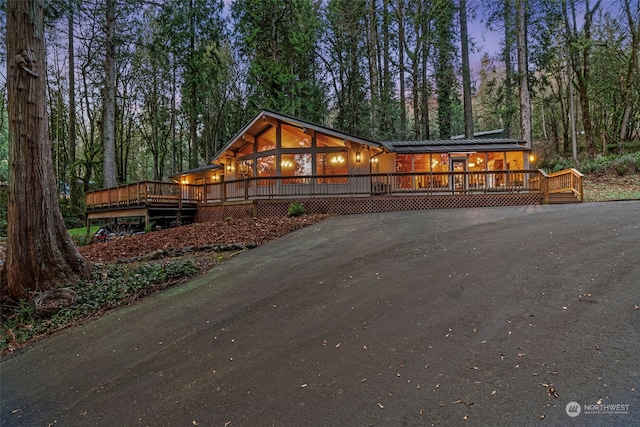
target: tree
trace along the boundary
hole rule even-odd
[[[526,142],[528,148],[531,148],[531,106],[528,79],[529,79],[528,64],[527,31],[527,0],[517,0],[516,24],[517,28],[518,61],[520,112],[520,139]]]
[[[466,0],[460,0],[459,10],[460,16],[461,51],[462,65],[463,95],[465,130],[465,138],[473,138],[474,134],[474,130],[472,104],[471,81],[468,46],[467,11],[467,4]]]
[[[26,298],[30,292],[53,288],[58,284],[74,280],[88,273],[91,266],[79,253],[67,231],[58,204],[51,154],[46,107],[46,76],[43,28],[43,5],[41,0],[8,0],[7,5],[7,57],[12,59],[8,64],[9,159],[10,166],[8,214],[7,258],[0,283],[11,298]]]
[[[324,92],[319,81],[317,59],[320,22],[317,7],[311,0],[237,0],[232,7],[240,49],[248,61],[248,100],[249,108],[253,113],[262,108],[271,109],[313,121],[321,121],[325,111]]]
[[[584,134],[588,155],[591,159],[595,157],[596,149],[593,134],[592,125],[589,87],[591,82],[591,73],[592,25],[594,15],[600,6],[602,0],[597,0],[593,8],[590,8],[589,0],[585,0],[585,11],[583,19],[583,27],[579,32],[576,17],[576,0],[568,0],[568,7],[563,0],[562,5],[566,31],[568,36],[571,61],[571,65],[577,80],[576,84],[578,89]]]
[[[436,40],[436,52],[435,76],[437,88],[439,138],[450,138],[452,135],[452,119],[454,112],[454,99],[456,94],[455,89],[456,82],[453,62],[455,55],[455,47],[453,43],[453,23],[456,6],[454,5],[453,0],[437,0],[437,6],[440,10],[435,20]]]
[[[104,187],[113,187],[117,185],[116,172],[116,144],[115,127],[116,105],[116,93],[115,82],[116,78],[115,37],[115,27],[116,23],[115,6],[116,8],[115,0],[106,0],[106,16],[105,59],[104,65],[105,73],[103,95],[103,116],[102,124],[103,146],[103,183]]]

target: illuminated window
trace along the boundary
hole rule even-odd
[[[244,160],[238,162],[238,166],[239,176],[240,179],[249,178],[253,177],[253,169],[254,161],[252,160]]]
[[[323,175],[323,177],[318,179],[318,183],[347,183],[347,176],[333,178],[328,176],[333,175],[348,175],[347,152],[334,152],[332,153],[320,153],[316,155],[316,175]]]
[[[256,160],[256,168],[258,177],[276,177],[276,158],[275,154],[270,156],[258,157]],[[270,180],[260,180],[259,185],[263,186],[267,185],[271,185]]]
[[[286,124],[282,124],[281,129],[281,147],[286,149],[291,148],[311,148],[311,137],[303,132],[301,129]]]
[[[280,166],[281,172],[281,176],[285,177],[302,176],[307,176],[312,175],[312,158],[311,154],[305,153],[298,154],[282,154]],[[302,180],[283,180],[283,183],[302,183]]]
[[[276,127],[272,127],[257,138],[257,151],[262,152],[271,150],[275,150],[276,146]]]

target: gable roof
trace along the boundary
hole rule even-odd
[[[246,144],[251,142],[258,136],[263,133],[271,127],[275,125],[275,121],[285,123],[303,129],[305,132],[309,130],[319,132],[345,141],[349,141],[364,145],[381,150],[385,150],[386,146],[384,144],[336,130],[328,127],[291,116],[267,110],[262,110],[243,128],[216,154],[212,160],[214,162],[231,151],[235,154],[239,150]]]

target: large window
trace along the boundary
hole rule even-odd
[[[292,148],[310,148],[312,144],[311,143],[311,137],[298,128],[287,124],[282,124],[281,131],[281,148],[287,149]]]
[[[271,127],[257,138],[257,151],[261,152],[273,150],[276,148],[276,127]]]
[[[281,161],[280,165],[282,177],[293,177],[308,176],[312,175],[312,155],[309,153],[300,153],[296,154],[281,154]],[[283,180],[283,183],[305,183],[307,182],[300,179],[291,179],[287,180]]]
[[[347,154],[346,150],[341,152],[319,153],[316,156],[316,175],[348,175]],[[323,177],[318,179],[318,183],[347,183],[347,176],[343,177],[335,177],[337,178]]]
[[[258,157],[256,161],[257,177],[276,177],[276,155],[269,155],[271,156]]]

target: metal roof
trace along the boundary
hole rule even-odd
[[[529,150],[523,141],[511,138],[481,138],[467,139],[461,138],[459,139],[444,139],[413,141],[389,141],[384,143],[390,151],[398,153],[456,152],[485,151],[524,151]]]

